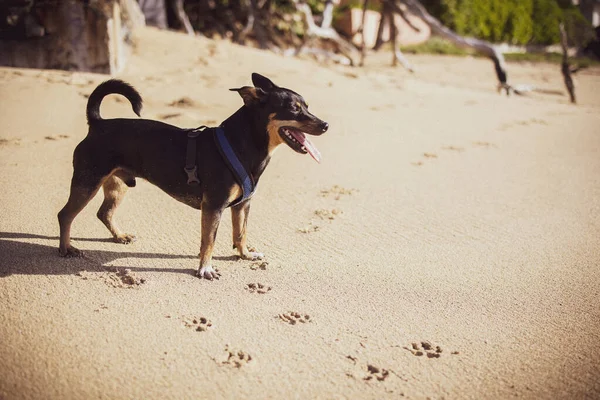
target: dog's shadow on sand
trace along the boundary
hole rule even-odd
[[[170,268],[138,267],[122,265],[118,266],[111,264],[109,268],[127,268],[137,272],[156,272],[179,273],[191,275],[195,275],[197,266],[198,255],[183,255],[160,253],[142,253],[127,251],[127,246],[115,244],[115,251],[97,250],[84,250],[84,257],[78,258],[65,258],[58,255],[57,247],[59,238],[55,236],[47,236],[34,234],[10,232],[0,232],[0,278],[12,275],[64,275],[75,274],[83,270],[92,272],[97,271],[107,271],[107,264],[119,259],[129,258],[150,259],[189,259],[193,269]],[[31,243],[26,241],[21,241],[17,239],[40,239],[53,240],[56,244],[52,246]],[[76,241],[113,242],[108,238],[72,238]],[[232,261],[237,260],[237,256],[213,256],[213,259],[223,261]]]

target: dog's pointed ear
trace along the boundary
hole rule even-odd
[[[242,98],[246,106],[254,106],[259,104],[266,98],[266,94],[261,88],[257,88],[248,86],[246,86],[239,88],[233,88],[229,91],[237,91]]]
[[[265,77],[257,73],[252,73],[252,81],[255,87],[260,88],[264,91],[268,93],[269,92],[277,87],[272,81]]]

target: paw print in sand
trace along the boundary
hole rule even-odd
[[[263,284],[259,283],[250,283],[245,286],[245,289],[249,291],[251,293],[265,294],[271,290],[272,288]]]
[[[338,185],[333,185],[330,189],[326,189],[321,191],[321,196],[324,197],[332,197],[336,200],[340,200],[341,197],[345,195],[352,195],[359,191],[356,189],[347,189],[343,187]]]
[[[376,382],[380,382],[384,381],[393,374],[393,375],[398,376],[393,370],[379,367],[369,363],[362,364],[357,357],[349,355],[345,358],[350,360],[354,365],[357,368],[355,372],[347,372],[345,376],[355,379],[358,377],[366,382],[371,381]],[[366,369],[367,374],[363,375]]]
[[[367,365],[367,370],[368,374],[363,378],[366,382],[373,379],[377,379],[377,381],[384,381],[389,375],[389,370],[382,368],[380,368],[370,364]]]
[[[410,349],[408,346],[403,348],[409,351],[416,356],[421,356],[425,355],[429,358],[440,358],[444,350],[438,345],[434,346],[434,345],[427,341],[421,341],[420,343],[416,342],[412,343]],[[457,350],[450,353],[454,355],[460,354]]]
[[[295,325],[298,323],[307,323],[311,322],[310,316],[306,314],[303,315],[299,313],[295,312],[289,312],[287,313],[278,315],[278,318],[287,323],[291,325]]]
[[[324,220],[334,220],[338,215],[342,213],[342,211],[338,209],[335,208],[330,210],[328,209],[318,209],[314,211],[314,214],[320,218]]]
[[[251,355],[240,350],[233,350],[226,346],[225,350],[227,353],[227,359],[221,362],[222,365],[229,366],[235,368],[240,368],[246,365],[252,361],[252,357]]]
[[[269,263],[266,261],[255,261],[250,265],[250,269],[254,271],[259,270],[266,270]]]
[[[187,317],[189,318],[184,318],[183,321],[184,325],[188,328],[194,328],[195,331],[199,332],[203,332],[207,330],[212,327],[212,325],[211,321],[204,317],[196,318],[198,317]]]

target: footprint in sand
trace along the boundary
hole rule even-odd
[[[414,355],[420,357],[426,355],[427,358],[439,358],[442,356],[443,350],[439,345],[434,345],[428,341],[423,341],[419,342],[413,342],[410,347],[402,347],[409,351]],[[458,355],[459,353],[458,351],[454,351],[450,353],[453,355]]]
[[[356,375],[362,375],[361,379],[364,381],[375,381],[382,382],[386,380],[390,375],[393,371],[389,369],[379,367],[369,363],[363,364],[359,362],[358,358],[349,355],[345,358],[349,360],[360,370],[357,369]],[[356,378],[355,374],[347,372],[346,376],[353,378]]]
[[[369,364],[367,366],[367,370],[368,374],[363,378],[364,380],[368,381],[372,379],[376,379],[378,381],[383,381],[387,378],[389,377],[389,371],[386,369],[377,367],[373,365]]]
[[[251,293],[265,294],[269,292],[272,288],[263,284],[259,283],[250,283],[246,285],[245,286],[245,290],[249,291]]]
[[[277,315],[279,316],[277,317],[284,322],[291,325],[296,325],[297,323],[301,323],[303,324],[312,322],[309,315],[305,314],[301,314],[296,312],[291,312],[291,311],[286,313]]]
[[[0,138],[0,147],[14,145],[20,145],[21,139],[12,139]]]
[[[174,107],[187,108],[191,108],[195,106],[195,103],[191,98],[183,96],[182,98],[175,100],[168,104],[169,106]]]
[[[227,354],[226,356],[227,358],[219,363],[224,366],[228,366],[234,368],[241,368],[249,364],[253,359],[251,355],[243,351],[239,350],[233,350],[226,346],[225,351]]]
[[[433,153],[426,152],[422,154],[425,159],[433,159],[438,158],[437,154]],[[425,163],[422,161],[417,161],[415,162],[411,162],[412,165],[417,166],[421,166]]]
[[[62,139],[66,139],[70,137],[71,136],[67,135],[62,134],[60,135],[45,136],[46,141],[47,140],[54,141]]]
[[[178,117],[182,115],[182,113],[176,112],[172,113],[169,113],[161,114],[156,117],[161,120],[165,120],[174,118]]]
[[[481,141],[477,141],[473,142],[473,145],[479,147],[483,147],[488,148],[492,147],[496,148],[497,146],[494,144],[489,142]]]
[[[335,200],[339,200],[344,196],[352,195],[359,191],[356,189],[348,189],[338,185],[335,185],[328,189],[321,190],[320,195],[322,197],[327,197],[332,198]],[[331,221],[344,212],[337,208],[322,208],[314,211],[314,215],[320,220],[326,220]],[[306,226],[297,229],[299,233],[311,233],[319,231],[322,227],[315,220],[311,220]]]
[[[116,268],[107,268],[107,271],[97,272],[80,271],[74,275],[79,276],[84,280],[100,280],[112,287],[117,288],[134,288],[146,283],[146,279],[137,277],[130,269]]]
[[[459,147],[450,145],[451,146],[445,146],[441,149],[452,151],[459,152],[463,152],[465,149],[463,147]]]
[[[259,270],[266,270],[269,263],[266,261],[260,260],[259,260],[252,262],[252,264],[250,265],[250,269],[254,271]]]
[[[181,320],[186,328],[192,328],[198,332],[204,332],[208,330],[208,329],[212,327],[212,322],[204,317],[186,317]]]
[[[342,213],[342,211],[338,209],[335,208],[330,210],[328,209],[318,209],[314,211],[314,214],[318,217],[324,220],[334,220],[338,215]]]
[[[504,131],[516,125],[524,126],[535,125],[548,125],[548,122],[546,120],[542,119],[534,118],[530,118],[532,119],[524,120],[519,120],[502,124],[501,126],[500,124],[499,130]]]
[[[443,146],[442,149],[443,150],[458,152],[462,152],[466,149],[463,147],[461,147],[449,145],[450,146]],[[474,146],[485,147],[498,147],[491,143],[478,141],[473,143]],[[435,159],[439,157],[436,153],[426,152],[422,154],[425,159]],[[411,162],[411,165],[416,166],[420,166],[424,165],[424,160],[418,160],[420,161]]]
[[[309,233],[316,232],[320,230],[320,226],[319,225],[315,225],[311,220],[308,225],[302,228],[298,228],[298,232],[305,233]]]
[[[339,199],[343,196],[347,196],[355,194],[359,190],[355,189],[347,189],[343,187],[338,185],[334,185],[329,189],[321,190],[321,196],[324,197],[332,197],[336,200],[341,200]]]

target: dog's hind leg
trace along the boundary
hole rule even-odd
[[[109,230],[112,235],[114,242],[126,244],[131,243],[135,240],[135,236],[133,235],[122,233],[113,220],[114,212],[121,202],[127,191],[128,185],[115,173],[107,178],[102,185],[104,193],[104,200],[97,213],[97,216]]]
[[[253,251],[249,251],[247,245],[247,224],[250,207],[250,200],[231,207],[233,242],[233,247],[237,249],[241,258],[247,260],[255,260],[264,258],[264,254]]]
[[[102,177],[95,179],[90,183],[89,174],[86,179],[82,179],[85,174],[74,173],[71,186],[70,194],[67,203],[58,214],[60,230],[60,235],[59,254],[64,257],[79,257],[83,255],[81,251],[70,245],[70,231],[73,220],[95,195],[101,185]]]
[[[202,205],[201,230],[200,265],[197,274],[198,277],[210,280],[215,279],[219,279],[220,274],[212,267],[212,254],[215,240],[222,213],[222,209],[218,208],[210,208],[204,204]]]

